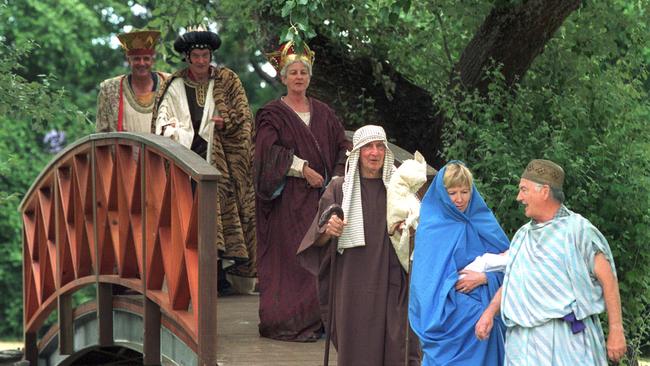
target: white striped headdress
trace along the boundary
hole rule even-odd
[[[361,198],[361,187],[359,169],[359,159],[361,147],[373,141],[382,141],[386,147],[382,175],[382,180],[387,188],[394,169],[394,157],[392,151],[389,149],[385,131],[381,126],[371,125],[367,125],[360,128],[354,133],[353,140],[353,149],[348,154],[345,171],[345,178],[342,188],[343,192],[342,207],[347,223],[338,242],[338,251],[342,253],[344,249],[360,246],[365,246],[364,225]]]

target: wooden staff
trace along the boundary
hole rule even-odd
[[[407,366],[409,365],[410,341],[410,334],[409,311],[408,306],[409,302],[410,290],[411,270],[412,265],[411,254],[414,243],[414,235],[411,235],[409,239],[409,244],[407,262],[407,279],[406,298],[407,302],[406,317],[406,324],[405,347],[405,361],[404,365]]]
[[[332,237],[330,245],[330,267],[329,282],[328,286],[329,290],[328,297],[328,322],[326,334],[326,341],[323,366],[328,366],[329,362],[329,350],[331,338],[331,334],[333,329],[333,312],[335,293],[335,283],[334,279],[335,275],[335,270],[338,241],[338,237]],[[337,215],[342,221],[344,218],[344,212],[339,204],[334,203],[327,208],[321,215],[319,222],[319,227],[326,225],[332,215]]]

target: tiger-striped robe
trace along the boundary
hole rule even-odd
[[[219,212],[217,216],[222,230],[217,233],[217,247],[222,253],[221,258],[235,259],[237,264],[228,268],[229,273],[246,277],[256,277],[256,261],[255,196],[252,180],[252,158],[255,150],[252,141],[254,128],[246,94],[239,78],[232,70],[224,67],[211,67],[209,77],[212,84],[212,96],[215,106],[210,106],[206,103],[205,108],[214,109],[224,120],[224,129],[218,130],[214,127],[208,132],[211,137],[208,160],[222,175],[218,184]],[[189,69],[184,69],[175,73],[162,85],[155,104],[151,126],[151,132],[160,134],[161,127],[172,120],[192,130],[192,122],[189,114],[188,101],[182,84],[175,80],[187,78]],[[207,120],[213,115],[209,114]]]

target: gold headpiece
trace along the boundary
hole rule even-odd
[[[201,24],[197,24],[199,25],[191,26],[193,25],[188,26],[186,30],[188,33],[191,32],[204,32],[208,31],[205,25]]]
[[[144,31],[138,31],[120,34],[117,36],[123,48],[128,56],[135,55],[153,55],[160,35],[159,31],[146,30]]]
[[[303,53],[296,53],[296,46],[292,40],[281,45],[278,50],[270,53],[266,53],[266,57],[279,74],[285,66],[297,61],[304,61],[308,63],[310,67],[314,64],[315,52],[310,49],[306,43],[303,43]]]

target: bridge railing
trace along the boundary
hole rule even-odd
[[[217,230],[221,230],[217,212],[217,189],[218,171],[194,153],[167,138],[148,134],[124,133],[92,134],[73,143],[53,159],[34,182],[20,206],[23,223],[23,265],[25,358],[35,364],[38,356],[37,332],[54,309],[58,311],[60,354],[73,353],[73,338],[72,293],[85,286],[95,284],[97,288],[97,313],[99,346],[110,346],[113,342],[112,306],[113,284],[121,285],[141,295],[144,307],[143,359],[145,364],[160,364],[160,334],[161,312],[182,328],[176,332],[196,353],[200,364],[216,365],[217,323],[217,250],[215,242]]]

